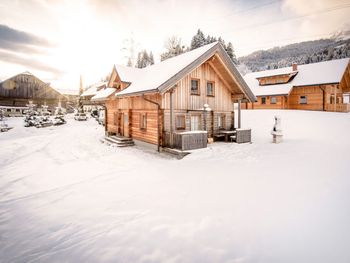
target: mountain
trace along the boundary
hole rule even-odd
[[[288,45],[280,47],[276,47],[266,50],[260,50],[246,56],[238,58],[239,63],[242,65],[239,67],[245,71],[259,71],[269,69],[273,69],[291,66],[292,63],[305,64],[314,63],[329,60],[350,57],[350,30],[345,31],[340,31],[333,34],[330,38],[311,41],[307,41]]]

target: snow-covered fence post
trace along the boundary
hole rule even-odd
[[[281,122],[281,118],[279,116],[275,116],[275,123],[271,132],[271,133],[273,136],[273,143],[278,143],[282,142],[283,132],[282,134]]]

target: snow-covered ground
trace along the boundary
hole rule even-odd
[[[79,122],[69,119],[67,125],[40,129],[23,127],[22,118],[9,119],[9,124],[16,127],[6,133],[0,133],[0,262],[228,262],[233,263],[260,262],[277,263],[294,262],[321,263],[325,262],[349,263],[350,257],[350,114],[297,111],[243,111],[243,126],[253,128],[253,143],[240,145],[221,143],[211,144],[207,149],[198,150],[181,160],[136,148],[114,148],[99,143],[104,129],[91,119],[86,122]],[[273,117],[277,112],[281,117],[285,136],[282,144],[276,145],[271,143],[270,131],[273,125]]]

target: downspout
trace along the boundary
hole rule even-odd
[[[143,93],[142,97],[145,101],[149,102],[157,106],[157,134],[158,132],[157,141],[157,151],[160,152],[160,134],[161,136],[160,131],[161,133],[160,126],[159,116],[160,114],[160,104],[151,100],[150,100],[146,98],[145,97]]]

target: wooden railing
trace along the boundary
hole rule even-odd
[[[186,132],[176,132],[172,134],[169,132],[164,132],[163,135],[163,146],[177,149],[182,150],[190,150],[202,148],[206,148],[207,146],[207,140],[208,136],[206,131],[190,131]]]
[[[337,105],[332,104],[328,104],[326,108],[326,111],[330,111],[331,113],[331,111],[342,112],[350,112],[350,104],[335,104]]]

